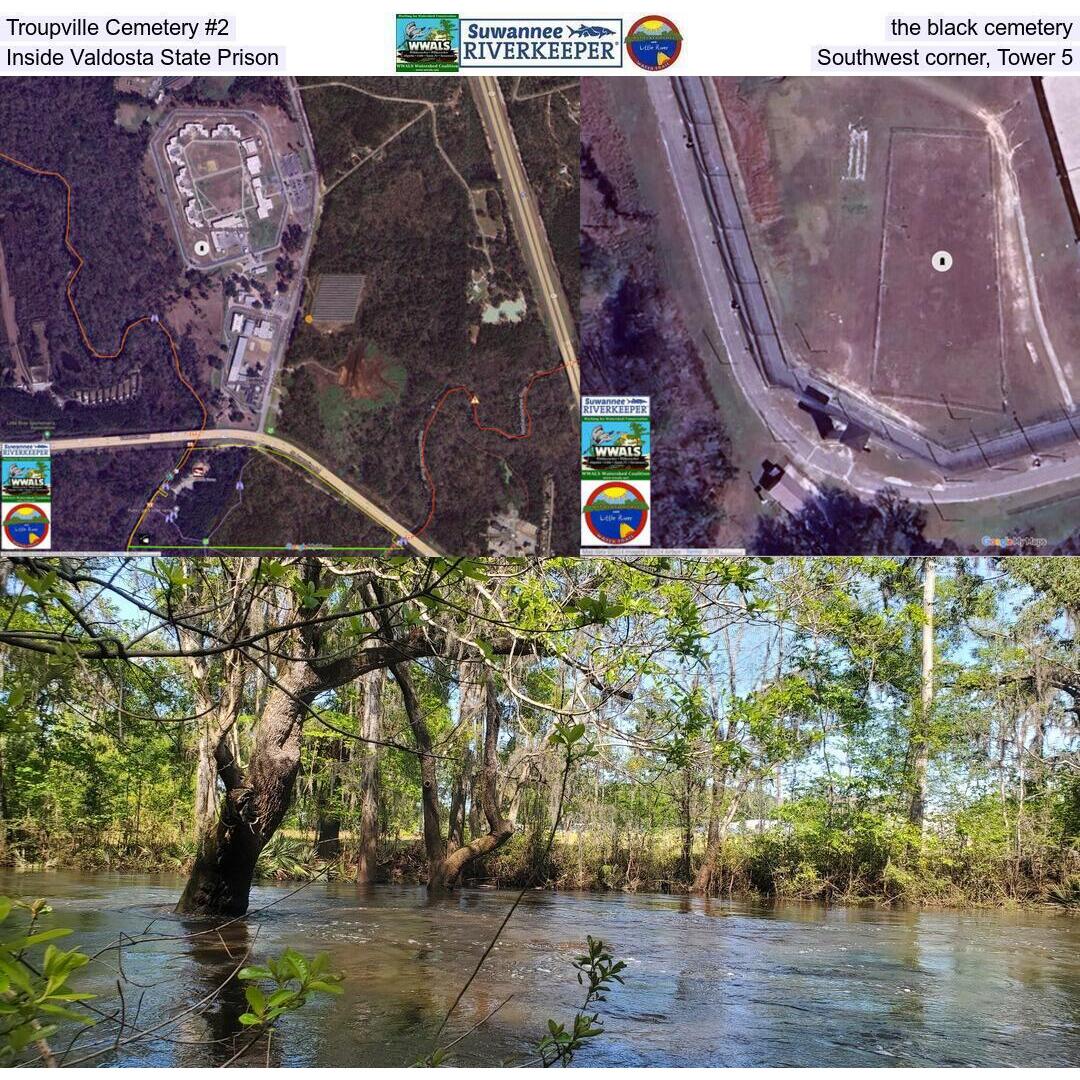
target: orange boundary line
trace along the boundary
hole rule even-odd
[[[430,497],[428,514],[421,526],[403,539],[418,538],[430,525],[435,516],[437,503],[437,488],[426,459],[426,444],[431,428],[442,407],[449,398],[459,393],[468,393],[472,399],[477,396],[466,386],[458,385],[449,388],[439,397],[423,429],[420,446],[420,461],[422,474],[429,488]],[[529,379],[519,397],[525,420],[525,429],[519,433],[509,433],[496,426],[485,425],[480,422],[477,402],[470,402],[474,424],[479,431],[494,433],[507,440],[515,441],[531,437],[533,421],[528,408],[528,395],[536,382],[562,371],[567,366],[563,361],[552,368],[534,373]]]
[[[202,416],[201,424],[174,467],[171,475],[177,473],[192,455],[207,425],[208,413],[205,404],[183,371],[176,342],[167,327],[153,316],[142,316],[125,325],[117,351],[103,354],[94,348],[77,309],[72,291],[75,282],[85,265],[85,260],[70,238],[73,215],[73,190],[67,178],[61,172],[37,168],[0,150],[0,160],[34,175],[59,180],[66,190],[66,212],[64,244],[77,263],[66,282],[66,296],[85,348],[94,359],[105,360],[118,359],[124,352],[130,331],[143,324],[157,326],[167,340],[178,377],[198,403]],[[433,422],[448,399],[457,393],[468,393],[475,398],[467,386],[459,385],[447,389],[439,398],[423,429],[420,446],[421,470],[430,492],[429,511],[422,525],[403,539],[418,538],[430,525],[435,516],[437,504],[437,487],[426,460],[426,444]],[[513,442],[530,437],[532,432],[532,416],[528,409],[528,396],[535,383],[564,369],[567,364],[561,363],[552,368],[535,373],[529,378],[519,398],[525,418],[525,430],[519,433],[509,433],[495,426],[481,424],[476,403],[471,401],[473,423],[479,431],[494,433]],[[126,546],[130,549],[136,533],[163,489],[160,484],[149,499],[129,535]]]
[[[76,260],[77,265],[67,278],[66,296],[84,345],[91,357],[98,360],[118,359],[124,352],[130,331],[143,324],[156,326],[167,340],[178,377],[197,402],[202,414],[201,424],[174,467],[173,474],[177,473],[189,459],[207,425],[208,415],[205,404],[183,371],[176,342],[167,327],[154,316],[145,315],[125,324],[117,351],[110,353],[100,352],[94,348],[79,314],[72,291],[76,280],[85,265],[85,260],[71,240],[71,231],[73,216],[73,190],[67,178],[61,172],[38,168],[0,151],[0,160],[34,175],[59,180],[66,190],[66,214],[64,238],[65,247]],[[127,545],[129,550],[135,535],[163,488],[159,485],[149,499],[129,535]]]

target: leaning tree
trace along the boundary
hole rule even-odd
[[[286,560],[54,560],[19,561],[4,599],[12,613],[34,609],[34,620],[8,618],[0,643],[45,657],[52,679],[60,668],[92,672],[93,666],[118,662],[136,666],[169,658],[183,666],[193,686],[194,709],[182,718],[162,716],[160,722],[197,724],[196,853],[177,911],[200,915],[234,915],[246,911],[259,855],[281,825],[292,804],[306,725],[320,724],[361,745],[384,740],[336,726],[322,705],[331,692],[383,671],[398,689],[408,724],[408,738],[391,744],[419,758],[429,882],[435,889],[455,883],[466,866],[504,843],[514,830],[499,788],[500,737],[506,702],[528,700],[515,675],[524,660],[563,665],[590,689],[572,702],[532,702],[568,715],[584,715],[606,696],[625,691],[611,683],[595,633],[620,610],[590,598],[595,578],[572,563],[530,567],[513,561],[367,560],[340,562],[302,556]],[[468,839],[462,829],[443,837],[438,771],[445,756],[434,744],[414,686],[426,663],[456,673],[462,684],[459,708],[467,724],[482,732],[473,793],[481,829]]]

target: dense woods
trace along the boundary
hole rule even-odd
[[[306,447],[379,502],[392,501],[398,519],[417,529],[427,516],[431,494],[419,460],[419,436],[437,401],[449,387],[466,386],[479,397],[481,422],[515,434],[522,430],[521,392],[532,373],[557,366],[559,355],[540,318],[467,79],[300,79],[326,194],[309,270],[311,277],[335,273],[363,274],[364,283],[358,318],[332,331],[298,324],[287,358],[286,394],[278,423],[282,434]],[[438,511],[427,538],[450,552],[486,552],[489,518],[513,505],[525,519],[539,526],[543,515],[545,478],[555,479],[557,507],[551,549],[567,553],[577,546],[575,520],[566,510],[577,497],[576,447],[567,379],[560,373],[535,384],[527,402],[537,437],[514,442],[475,428],[466,395],[451,398],[432,428],[426,459],[438,491]],[[523,293],[528,307],[521,323],[482,322],[483,303],[469,300],[472,272],[483,272],[494,305]],[[365,383],[384,386],[386,393],[343,389],[340,374],[351,354],[359,352],[363,373],[376,368],[393,376],[394,389],[368,375]],[[471,206],[473,194],[485,192],[496,236],[481,237]],[[576,211],[576,176],[569,190]],[[565,242],[555,254],[567,255]]]
[[[583,394],[647,394],[651,397],[655,442],[670,448],[654,460],[654,542],[668,547],[708,548],[717,545],[745,546],[746,540],[729,527],[732,484],[727,483],[735,476],[729,434],[716,402],[718,392],[709,373],[717,347],[694,328],[693,312],[681,310],[664,282],[664,253],[672,244],[671,225],[653,211],[636,178],[636,147],[604,118],[608,92],[602,79],[587,79],[582,88],[584,106],[580,156],[581,199],[581,339]]]
[[[286,560],[44,560],[2,564],[2,857],[8,865],[181,870],[190,876],[179,907],[192,913],[242,913],[255,878],[327,875],[365,882],[420,880],[437,892],[470,881],[582,888],[763,895],[843,902],[1080,901],[1080,667],[1074,638],[1080,602],[1079,571],[1066,561],[933,559],[470,562],[297,559]]]
[[[73,194],[72,242],[87,261],[74,290],[91,341],[99,351],[113,351],[127,322],[150,312],[164,312],[179,293],[181,267],[142,161],[150,132],[127,133],[114,122],[117,99],[110,79],[10,79],[0,100],[1,150],[37,168],[60,172],[71,182]],[[65,297],[65,286],[76,262],[64,245],[65,191],[59,180],[34,176],[4,162],[0,167],[0,231],[20,328],[30,364],[40,362],[41,337],[31,327],[41,322],[48,345],[53,385],[60,402],[75,390],[109,386],[138,369],[142,383],[141,394],[122,404],[89,408],[70,401],[63,406],[45,393],[32,396],[9,387],[0,390],[0,426],[31,415],[65,432],[125,429],[133,431],[198,422],[198,409],[189,391],[178,380],[163,336],[151,329],[137,330],[123,356],[106,364],[88,356]],[[181,341],[181,359],[193,378],[198,378],[197,354],[187,339]]]

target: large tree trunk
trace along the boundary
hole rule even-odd
[[[476,837],[481,831],[480,820],[479,793],[474,783],[474,769],[475,759],[473,749],[478,726],[478,719],[484,708],[485,688],[482,670],[473,662],[465,661],[458,664],[459,709],[458,722],[459,736],[467,743],[452,787],[448,829],[448,849],[452,851],[464,845],[466,840],[466,810],[469,803],[469,836]]]
[[[694,839],[692,810],[693,806],[693,793],[691,779],[688,772],[683,776],[684,786],[680,801],[680,809],[682,820],[682,838],[680,860],[680,875],[683,882],[690,882],[693,874],[693,839]]]
[[[405,664],[392,664],[390,669],[400,689],[408,723],[419,753],[424,844],[429,873],[428,888],[440,888],[443,884],[439,874],[445,855],[445,849],[439,816],[439,801],[437,768],[430,735]]]
[[[235,760],[238,744],[235,727],[243,704],[244,672],[241,655],[235,653],[226,655],[219,667],[209,664],[204,657],[189,658],[189,669],[195,686],[195,702],[200,732],[196,747],[195,820],[195,836],[201,839],[214,828],[218,815],[220,797],[218,783],[222,768],[228,769]],[[190,633],[183,631],[180,639],[193,646],[200,644]],[[219,697],[215,707],[215,694]]]
[[[471,839],[469,843],[455,849],[445,856],[433,877],[437,887],[449,887],[456,884],[461,874],[468,865],[497,849],[513,835],[515,825],[503,816],[498,790],[498,742],[501,720],[499,704],[494,690],[488,681],[486,687],[486,709],[482,765],[479,781],[480,802],[489,832]]]
[[[692,884],[691,892],[700,895],[706,895],[710,892],[721,848],[721,817],[727,782],[727,769],[718,761],[719,755],[714,755],[712,773],[706,849],[705,855]]]
[[[481,779],[477,776],[475,767],[476,759],[475,753],[470,753],[469,807],[468,811],[469,833],[470,838],[474,838],[482,834],[484,826],[483,801],[481,786]],[[475,732],[474,736],[479,742],[479,732]]]
[[[744,792],[741,787],[736,786],[727,805],[720,818],[715,844],[707,849],[705,859],[694,881],[691,892],[698,895],[709,895],[714,892],[720,861],[720,856],[727,838],[728,831],[741,802]]]
[[[930,729],[933,707],[934,685],[934,616],[936,573],[934,560],[928,557],[923,560],[923,617],[921,651],[921,689],[919,706],[913,710],[915,716],[911,744],[912,774],[912,795],[909,810],[909,822],[920,829],[924,829],[927,793]]]
[[[326,752],[322,759],[325,763],[322,768],[323,780],[315,784],[313,788],[316,816],[316,837],[314,851],[315,857],[325,860],[336,860],[341,853],[340,832],[341,825],[338,798],[341,787],[343,770],[351,759],[351,749],[341,738],[327,741]]]
[[[217,747],[220,740],[219,720],[212,696],[213,690],[210,677],[210,665],[204,657],[188,658],[188,666],[193,685],[195,711],[199,733],[196,745],[196,764],[194,806],[195,837],[202,837],[213,827],[218,811],[218,773],[216,759]],[[180,640],[189,647],[197,647],[200,643],[196,636],[180,630]]]
[[[196,836],[201,837],[213,829],[218,814],[218,773],[216,759],[217,743],[219,739],[213,723],[207,722],[200,733],[196,751],[197,756],[194,811]]]
[[[448,845],[452,850],[465,842],[465,825],[467,798],[466,770],[469,764],[466,754],[458,773],[452,782],[448,823]]]
[[[329,813],[324,815],[320,815],[317,821],[315,847],[315,854],[317,858],[327,861],[337,860],[341,853],[340,830],[340,819],[336,813]]]
[[[306,704],[318,689],[318,681],[308,670],[305,663],[294,663],[280,675],[255,728],[255,742],[247,769],[219,761],[219,772],[227,787],[215,825],[201,837],[190,877],[176,909],[179,913],[204,916],[233,916],[246,913],[257,858],[282,821],[290,804],[300,761],[300,742]]]
[[[362,707],[360,732],[363,742],[354,758],[359,758],[358,774],[360,811],[356,880],[360,884],[373,882],[377,875],[378,817],[379,783],[378,776],[380,747],[373,741],[382,738],[382,696],[385,679],[385,670],[377,669],[362,677]]]

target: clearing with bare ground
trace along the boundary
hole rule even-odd
[[[926,393],[938,390],[954,403],[993,410],[1001,405],[1002,334],[996,226],[993,198],[993,159],[989,139],[980,133],[894,129],[890,134],[884,224],[882,238],[871,388],[876,395],[919,403],[927,402]]]
[[[742,186],[748,230],[789,360],[804,372],[879,404],[944,445],[957,445],[1023,425],[1057,418],[1074,407],[1080,381],[1076,342],[1080,339],[1080,256],[1032,81],[1024,78],[851,78],[716,79]],[[931,264],[938,250],[952,255],[952,267],[942,273]]]

